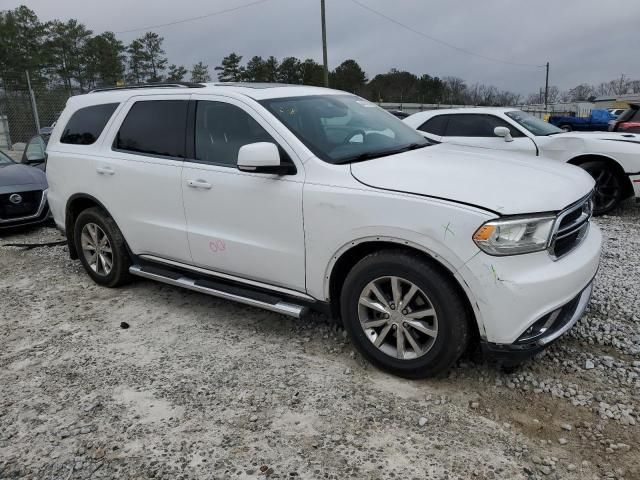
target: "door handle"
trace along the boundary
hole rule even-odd
[[[97,167],[96,170],[98,174],[105,175],[114,175],[115,171],[112,168],[108,167]]]
[[[212,188],[212,184],[200,179],[196,180],[187,180],[187,185],[193,188],[207,189],[211,189]]]

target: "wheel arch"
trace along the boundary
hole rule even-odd
[[[381,237],[368,237],[352,241],[340,248],[334,255],[326,270],[325,277],[324,295],[329,304],[332,316],[336,318],[340,318],[340,294],[347,274],[358,262],[371,253],[382,250],[389,250],[404,251],[420,255],[423,259],[427,260],[452,280],[462,298],[464,299],[471,322],[471,328],[475,335],[481,336],[481,317],[474,297],[468,286],[460,276],[456,274],[456,269],[443,257],[413,242],[397,238],[379,236]]]
[[[624,191],[623,198],[628,198],[634,194],[633,186],[629,178],[621,164],[613,158],[604,154],[582,154],[568,160],[567,163],[578,166],[588,161],[602,161],[608,164],[619,177],[622,181]]]
[[[73,260],[78,258],[78,253],[75,244],[74,234],[75,226],[75,222],[79,214],[83,211],[89,208],[97,207],[104,211],[107,215],[111,216],[108,210],[103,203],[90,194],[78,193],[69,197],[65,209],[65,232],[70,256]]]

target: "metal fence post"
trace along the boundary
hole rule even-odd
[[[3,126],[2,131],[6,141],[8,150],[13,150],[13,147],[10,134],[8,119],[7,115],[0,115],[0,121],[2,122]]]
[[[40,134],[40,123],[39,118],[36,101],[34,93],[32,89],[28,70],[27,72],[25,70],[28,87],[32,108],[32,112],[34,117],[36,129],[36,134]]]

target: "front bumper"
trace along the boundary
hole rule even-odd
[[[483,353],[492,359],[505,366],[511,366],[516,365],[529,358],[542,350],[571,329],[583,315],[589,303],[593,289],[593,280],[587,287],[569,302],[541,318],[538,322],[543,322],[543,331],[527,339],[524,333],[519,340],[512,344],[498,344],[485,341],[481,342]]]
[[[516,256],[492,257],[481,252],[477,254],[460,268],[457,273],[469,294],[477,321],[481,339],[485,344],[511,345],[519,341],[528,329],[535,328],[537,322],[568,304],[589,287],[599,267],[602,239],[602,235],[597,225],[591,222],[590,228],[580,244],[568,254],[555,261],[547,251]]]

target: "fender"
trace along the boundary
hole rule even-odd
[[[409,247],[424,253],[436,261],[452,274],[456,281],[465,293],[474,313],[481,337],[485,337],[484,321],[475,296],[464,278],[459,271],[465,268],[466,264],[470,259],[466,260],[458,270],[445,258],[432,250],[412,241],[390,236],[366,236],[348,242],[341,246],[332,256],[330,261],[325,270],[323,290],[325,300],[330,301],[330,281],[334,266],[340,257],[352,248],[363,243],[372,242],[384,242],[393,243]]]

